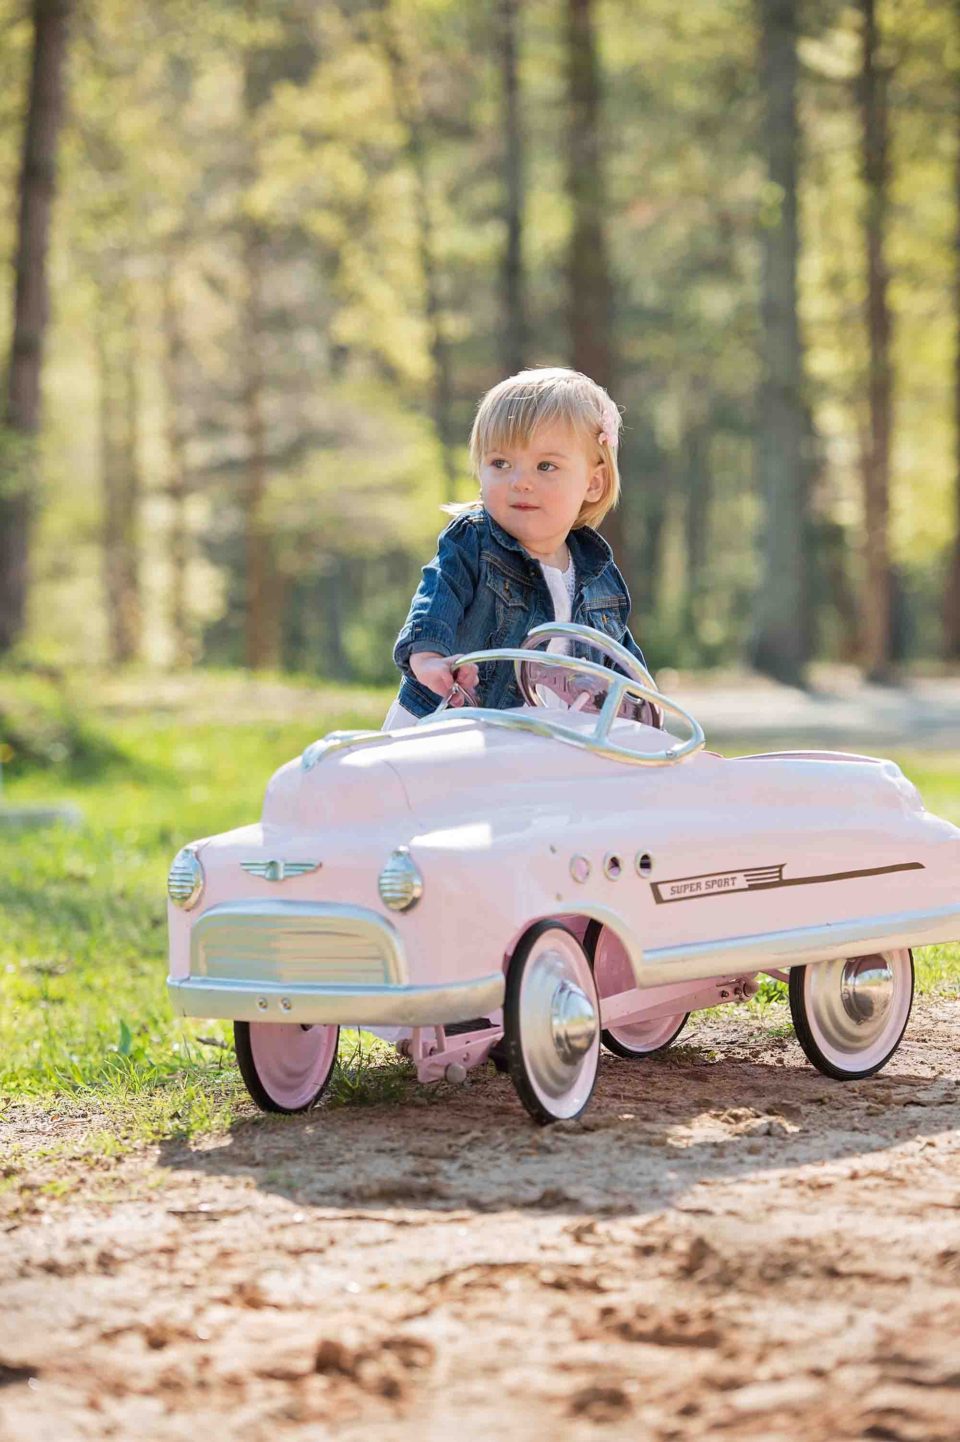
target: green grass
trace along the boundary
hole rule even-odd
[[[181,1022],[172,1017],[166,995],[165,879],[171,857],[183,842],[256,819],[266,781],[274,768],[299,753],[312,738],[337,727],[378,725],[389,698],[384,692],[291,691],[297,719],[270,719],[232,701],[216,722],[217,680],[206,676],[202,715],[139,703],[133,683],[111,705],[47,695],[39,682],[0,677],[0,742],[44,727],[45,742],[7,768],[5,799],[11,804],[71,801],[83,809],[84,827],[0,834],[0,1110],[17,1100],[88,1116],[92,1133],[129,1139],[189,1136],[222,1128],[251,1108],[232,1057],[230,1024]],[[411,1085],[411,1070],[391,1049],[345,1032],[330,1098],[335,1105],[392,1099]],[[960,751],[898,756],[931,810],[960,823]],[[960,996],[960,947],[934,947],[918,953],[918,991]],[[762,989],[759,1005],[767,1008],[781,991],[772,983]]]
[[[166,873],[175,851],[187,841],[257,819],[270,772],[328,729],[379,725],[390,697],[378,692],[318,692],[308,720],[195,722],[161,711],[83,712],[58,726],[38,700],[35,682],[24,688],[9,681],[0,690],[0,720],[18,707],[21,727],[39,714],[49,739],[44,752],[8,769],[3,799],[10,805],[73,802],[84,812],[84,827],[0,833],[0,1109],[16,1099],[99,1114],[131,1138],[189,1135],[225,1127],[248,1102],[233,1059],[230,1024],[174,1020],[166,996]],[[365,1084],[354,1062],[340,1086],[345,1100],[377,1092],[371,1068]],[[344,1033],[344,1048],[355,1051],[356,1033]],[[3,739],[20,734],[8,724]]]

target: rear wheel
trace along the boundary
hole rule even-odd
[[[627,1059],[639,1059],[653,1055],[668,1048],[680,1034],[689,1018],[689,1013],[680,1012],[649,1020],[609,1026],[601,1030],[602,1043],[614,1054]],[[585,932],[584,947],[593,958],[593,969],[598,993],[601,999],[631,989],[636,984],[626,951],[616,935],[596,921],[592,921]]]
[[[520,1100],[533,1118],[542,1124],[578,1117],[585,1110],[594,1089],[599,1063],[599,1002],[588,956],[576,936],[559,922],[545,921],[533,926],[516,948],[508,971],[504,1009],[504,1047],[509,1070]]]
[[[899,1046],[910,1014],[914,988],[914,970],[911,950],[905,949],[850,958],[845,958],[792,968],[789,974],[789,999],[796,1036],[810,1062],[826,1075],[843,1080],[864,1078],[882,1070]]]
[[[251,1097],[260,1109],[269,1112],[294,1113],[307,1110],[317,1102],[328,1084],[336,1060],[340,1027],[333,1025],[302,1026],[288,1023],[250,1023],[238,1021],[234,1023],[235,1048],[240,1071]]]

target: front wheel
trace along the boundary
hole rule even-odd
[[[336,1060],[339,1038],[339,1027],[335,1025],[304,1026],[290,1023],[252,1023],[236,1021],[234,1025],[235,1048],[240,1071],[251,1097],[260,1109],[268,1112],[293,1113],[304,1111],[316,1104],[328,1084]]]
[[[910,1016],[914,987],[914,965],[910,949],[852,957],[791,968],[789,975],[789,1000],[796,1036],[808,1059],[824,1074],[844,1081],[869,1077],[883,1068],[898,1048]]]
[[[545,921],[535,924],[516,947],[508,972],[504,1008],[504,1039],[507,1064],[519,1098],[532,1117],[541,1124],[576,1118],[585,1110],[593,1091],[599,1066],[599,1002],[589,959],[575,935],[562,923]]]

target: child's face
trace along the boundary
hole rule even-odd
[[[597,500],[603,492],[606,468],[595,447],[590,448],[584,438],[563,422],[542,423],[524,444],[488,452],[481,458],[480,473],[481,493],[484,506],[495,521],[536,556],[551,553],[567,538],[585,500]]]

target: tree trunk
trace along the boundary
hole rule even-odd
[[[867,321],[869,344],[869,422],[862,462],[864,494],[866,580],[863,607],[863,660],[867,676],[876,681],[890,679],[891,590],[888,533],[890,461],[892,411],[891,328],[885,248],[889,193],[887,74],[878,62],[879,40],[875,0],[859,0],[862,22],[862,70],[859,82],[862,125],[862,168],[865,187],[865,233],[867,260]]]
[[[266,334],[264,290],[269,254],[269,233],[265,224],[244,212],[239,224],[244,287],[241,324],[243,430],[246,442],[243,509],[245,573],[244,653],[246,665],[253,669],[277,668],[281,659],[281,588],[275,558],[274,539],[267,516],[269,461],[265,402],[268,382],[263,359]],[[259,177],[260,167],[256,138],[258,113],[269,100],[276,82],[303,79],[313,63],[314,49],[281,23],[271,45],[252,42],[244,51],[243,102],[247,144],[242,180],[245,188],[251,188]],[[254,27],[261,10],[257,0],[245,0],[245,14]],[[276,9],[270,18],[280,19]]]
[[[504,206],[506,237],[501,266],[502,335],[501,364],[505,374],[515,374],[526,366],[527,332],[527,307],[522,252],[524,197],[524,166],[523,139],[517,66],[518,35],[521,0],[498,0],[498,22],[497,43],[503,95],[503,136]]]
[[[174,665],[178,667],[189,666],[194,660],[187,591],[187,572],[189,553],[189,535],[186,509],[188,494],[186,459],[186,439],[183,423],[183,386],[182,371],[185,346],[175,290],[174,257],[169,253],[165,258],[162,279],[163,372],[166,406],[166,429],[168,474],[167,493],[170,509],[168,540],[169,579],[168,610]]]
[[[322,676],[339,680],[352,680],[352,667],[344,643],[344,626],[350,603],[350,558],[341,555],[331,555],[319,579],[324,622],[323,647],[318,668]]]
[[[953,362],[954,458],[955,473],[954,490],[954,536],[949,565],[944,603],[944,654],[949,659],[960,659],[960,73],[955,77],[954,166],[954,259],[953,290],[954,358]],[[953,0],[956,29],[960,36],[960,0]]]
[[[258,223],[247,220],[244,228],[243,251],[246,290],[244,312],[243,357],[244,370],[243,391],[244,428],[247,445],[244,513],[245,529],[246,595],[245,661],[252,670],[276,667],[279,657],[279,617],[276,611],[277,589],[275,584],[272,540],[265,512],[267,477],[266,429],[264,410],[264,375],[261,357],[263,318],[263,260],[264,238]]]
[[[686,629],[696,636],[703,620],[703,604],[706,575],[707,549],[710,523],[711,479],[709,467],[709,431],[702,419],[692,422],[685,439],[684,452],[686,475],[684,527],[685,568],[687,589],[684,611]]]
[[[441,447],[445,502],[455,501],[456,493],[456,464],[451,413],[453,387],[450,354],[444,327],[440,290],[441,278],[436,252],[432,200],[427,169],[426,137],[421,104],[389,0],[380,10],[380,36],[390,75],[395,109],[406,134],[405,153],[413,175],[419,257],[424,289],[424,304],[433,372],[432,409],[435,430]]]
[[[567,187],[571,211],[571,230],[568,259],[567,294],[573,366],[612,392],[615,383],[612,332],[612,288],[607,243],[603,155],[601,135],[601,83],[595,48],[593,0],[567,0],[566,47],[569,121]],[[624,533],[622,514],[612,510],[602,525],[604,533],[616,553],[622,552]]]
[[[663,545],[666,534],[666,496],[673,490],[669,464],[650,425],[627,433],[621,446],[620,462],[626,473],[642,478],[631,497],[619,559],[628,581],[632,600],[631,629],[641,644],[644,624],[656,617],[662,597],[660,583],[663,567]],[[623,565],[624,556],[629,564]]]
[[[129,284],[115,255],[110,258],[110,270],[100,278],[96,333],[100,378],[100,444],[103,499],[102,520],[102,562],[110,657],[113,664],[122,665],[139,658],[142,635],[139,554],[139,523],[141,488],[138,449],[139,408],[136,321]]]
[[[763,500],[763,566],[751,641],[751,660],[757,669],[793,686],[804,684],[809,630],[804,546],[806,537],[807,481],[804,448],[807,427],[804,406],[803,361],[797,303],[798,220],[797,181],[798,166],[796,0],[759,0],[760,64],[764,102],[763,135],[770,188],[777,197],[777,212],[766,219],[762,233],[762,375],[758,406],[757,477]]]
[[[46,258],[52,206],[55,190],[57,148],[63,108],[63,73],[67,46],[70,0],[33,0],[34,47],[21,170],[13,329],[3,430],[0,434],[0,653],[10,649],[23,631],[27,596],[30,526],[33,503],[33,439],[39,427],[41,370],[48,309]]]

